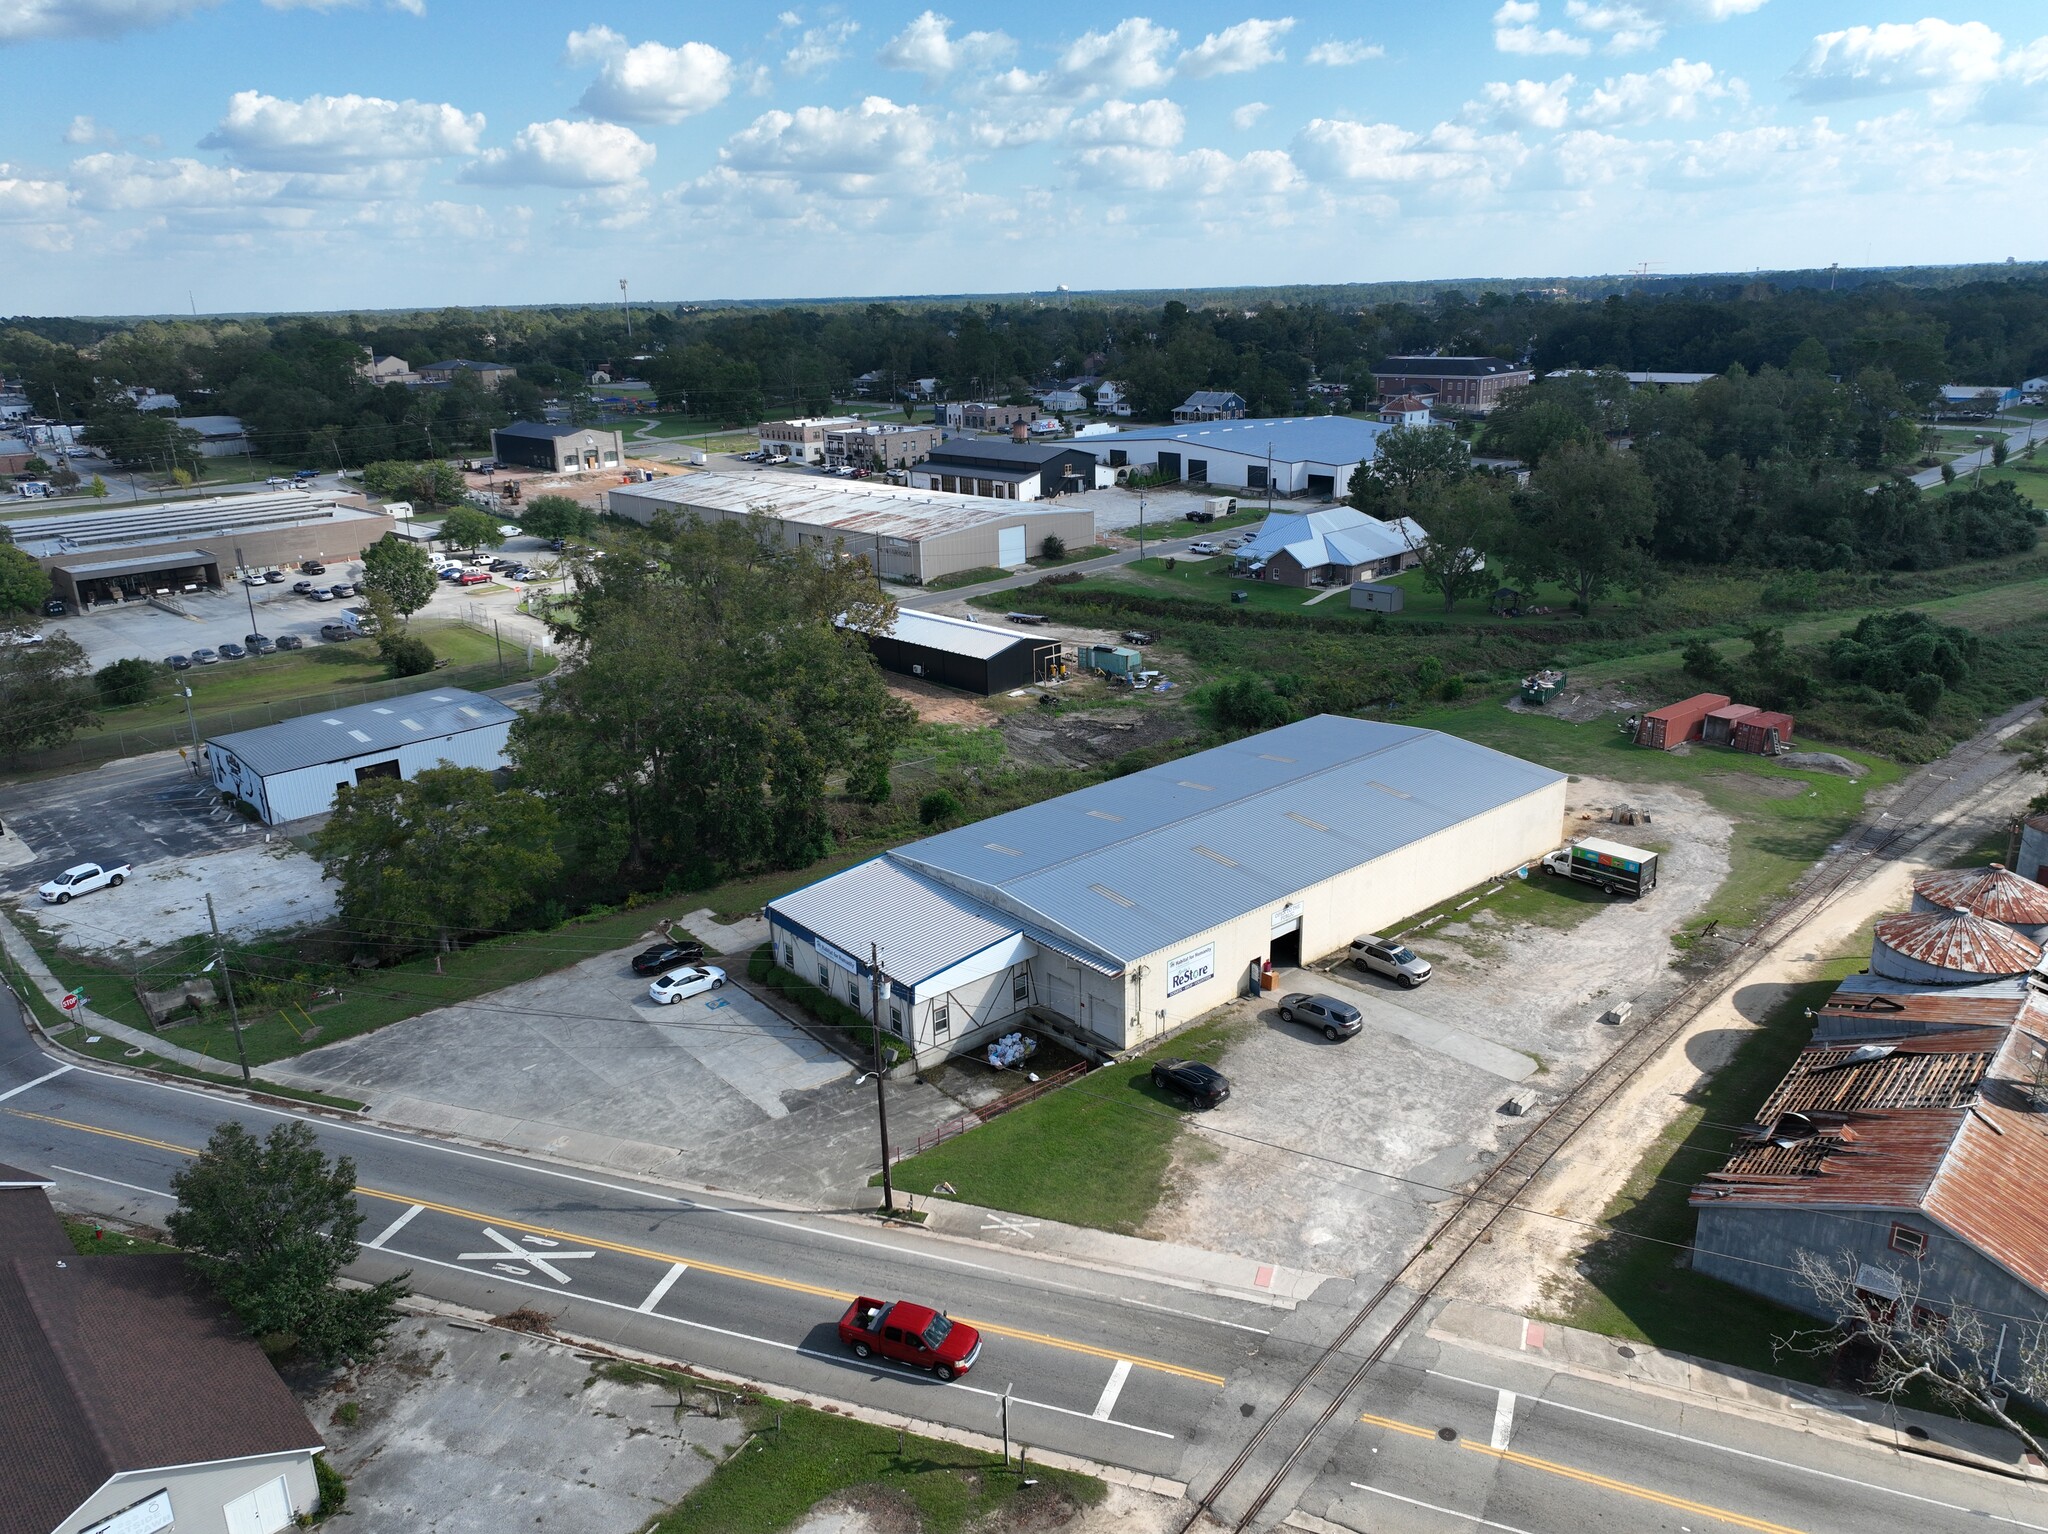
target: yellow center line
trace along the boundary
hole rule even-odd
[[[1458,1444],[1462,1449],[1695,1515],[1712,1518],[1758,1534],[1804,1534],[1791,1527],[1660,1492],[1656,1490],[1507,1449],[1499,1449],[1459,1437]],[[1365,1412],[1360,1421],[1418,1438],[1437,1439],[1435,1430]]]
[[[549,1238],[572,1241],[616,1253],[666,1263],[686,1261],[693,1272],[707,1273],[847,1304],[857,1297],[853,1292],[811,1285],[798,1281],[650,1249],[359,1185],[356,1191],[364,1197],[407,1206],[414,1205],[451,1216]],[[982,1332],[1109,1360],[1222,1387],[1225,1377],[1180,1365],[1032,1331],[1012,1328],[963,1316],[958,1318]],[[1,1111],[20,1117],[189,1157],[199,1154],[194,1148],[66,1119],[10,1108]]]

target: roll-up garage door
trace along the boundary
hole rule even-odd
[[[1027,562],[1026,547],[1026,529],[1020,525],[1013,527],[1006,527],[999,530],[999,555],[998,562],[1001,567],[1007,569],[1023,565]]]

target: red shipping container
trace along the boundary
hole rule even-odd
[[[1702,738],[1704,720],[1710,712],[1727,706],[1731,700],[1725,695],[1701,694],[1641,716],[1635,740],[1637,744],[1659,750],[1670,750],[1688,741]]]
[[[1780,712],[1760,711],[1737,723],[1731,740],[1735,749],[1753,754],[1774,755],[1781,746],[1792,744],[1794,721],[1792,717]]]

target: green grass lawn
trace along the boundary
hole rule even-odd
[[[925,583],[923,589],[931,591],[944,591],[1004,579],[1017,572],[1010,571],[995,567],[976,567],[937,578]]]
[[[1151,1083],[1149,1072],[1154,1055],[1100,1069],[921,1154],[902,1160],[893,1171],[896,1189],[925,1196],[940,1182],[951,1183],[960,1199],[975,1205],[1129,1234],[1139,1231],[1165,1192],[1166,1176],[1185,1110]],[[1173,1036],[1157,1054],[1215,1061],[1230,1040],[1230,1025],[1212,1022]]]
[[[1225,555],[1209,557],[1174,556],[1171,570],[1165,557],[1150,557],[1091,576],[1081,589],[1111,589],[1136,587],[1150,595],[1231,605],[1234,592],[1248,592],[1244,605],[1258,611],[1307,612],[1312,616],[1372,618],[1371,614],[1351,609],[1344,588],[1302,588],[1254,579],[1234,572],[1234,558]],[[1389,580],[1405,592],[1404,611],[1382,620],[1395,625],[1413,623],[1506,626],[1525,621],[1492,615],[1483,597],[1464,597],[1450,615],[1443,612],[1441,596],[1420,572],[1410,571]],[[1533,590],[1531,606],[1548,606],[1560,613],[1568,612],[1572,598],[1564,588],[1548,583]],[[1597,610],[1610,617],[1633,608],[1634,597],[1619,593]]]
[[[1048,559],[1041,556],[1034,556],[1028,562],[1032,569],[1054,569],[1107,556],[1115,551],[1105,545],[1088,545],[1067,549],[1058,559]]]
[[[1218,534],[1262,522],[1267,514],[1264,506],[1240,509],[1234,513],[1219,516],[1210,521],[1198,523],[1182,517],[1157,520],[1148,517],[1142,529],[1145,540],[1187,538]],[[1122,530],[1122,535],[1135,540],[1140,536],[1140,526],[1134,521],[1132,525]]]
[[[997,1456],[762,1396],[745,1408],[751,1437],[702,1484],[650,1527],[649,1534],[779,1534],[796,1526],[823,1500],[848,1493],[861,1503],[884,1502],[902,1510],[887,1526],[915,1528],[922,1534],[956,1534],[971,1527],[1055,1528],[1067,1522],[1075,1509],[1100,1502],[1106,1487],[1091,1477],[1032,1464],[1004,1466]]]
[[[116,1230],[97,1220],[65,1216],[63,1222],[75,1250],[82,1256],[121,1254],[159,1254],[176,1252],[177,1248]]]
[[[2037,507],[2048,507],[2048,455],[2032,461],[2010,459],[2003,467],[1988,467],[1959,476],[1952,484],[1936,484],[1922,493],[1932,496],[1941,496],[1972,488],[1978,484],[2007,483],[2015,485],[2023,497]]]

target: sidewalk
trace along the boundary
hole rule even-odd
[[[218,1074],[226,1068],[221,1061],[178,1046],[154,1034],[112,1021],[83,1005],[73,1015],[87,1033],[98,1033],[121,1040],[166,1060],[199,1070]],[[55,977],[29,942],[20,933],[11,921],[0,917],[0,945],[53,1006],[60,1003],[68,988]]]
[[[1462,1300],[1449,1300],[1428,1327],[1429,1337],[1504,1357],[1540,1364],[1563,1374],[1628,1386],[1781,1424],[1789,1432],[1816,1432],[2034,1481],[2048,1481],[2042,1467],[2029,1461],[2017,1440],[1997,1428],[1826,1388],[1798,1384],[1769,1375],[1544,1322]]]

